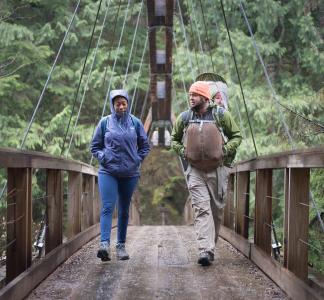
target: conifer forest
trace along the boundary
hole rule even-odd
[[[132,112],[144,121],[150,105],[143,106],[149,87],[149,59],[147,37],[147,20],[146,1],[131,0],[129,6],[127,0],[81,0],[76,15],[71,25],[70,21],[78,0],[0,0],[0,146],[20,149],[25,132],[32,117],[33,121],[23,146],[24,150],[38,151],[90,163],[91,157],[89,146],[94,130],[101,116],[107,89],[126,88],[133,102]],[[229,108],[241,130],[244,138],[236,157],[236,161],[244,160],[255,156],[249,120],[259,156],[287,150],[315,147],[324,144],[324,3],[319,0],[248,0],[242,1],[257,47],[269,76],[270,86],[255,49],[238,0],[224,0],[224,7],[237,65],[236,69],[220,2],[216,0],[176,0],[173,22],[172,84],[172,109],[175,116],[188,108],[188,90],[197,75],[203,72],[215,72],[226,79],[229,89]],[[167,148],[153,149],[143,165],[140,183],[137,191],[142,224],[161,224],[161,209],[166,211],[166,224],[181,224],[184,205],[188,194],[178,157]],[[315,207],[311,205],[309,220],[310,232],[309,265],[324,273],[324,236],[318,222]],[[273,203],[273,220],[279,240],[283,244],[282,235],[284,202],[283,171],[274,171],[274,195],[279,200]],[[44,174],[35,170],[33,180],[33,217],[36,230],[44,216]],[[324,220],[324,169],[311,169],[311,190],[320,216]],[[7,202],[2,198],[0,202],[0,216],[4,221]],[[0,192],[6,183],[5,170],[0,169]],[[56,57],[67,29],[71,26],[59,56]],[[253,217],[254,199],[250,196],[250,212]],[[238,78],[238,70],[246,103],[245,107]],[[44,86],[51,71],[51,77],[45,90]],[[42,92],[42,100],[33,116]],[[53,63],[57,57],[56,67],[51,70]],[[291,137],[287,138],[287,127]],[[251,186],[250,195],[255,192]]]

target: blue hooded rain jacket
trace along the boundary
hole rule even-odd
[[[90,148],[91,152],[95,158],[97,158],[100,164],[99,173],[106,173],[116,177],[134,177],[140,175],[139,169],[141,163],[148,154],[150,150],[148,140],[141,121],[129,113],[130,103],[129,96],[125,90],[112,90],[110,94],[110,105],[111,115],[100,120],[95,132]],[[123,96],[128,102],[128,107],[127,112],[120,114],[115,112],[113,104],[113,99],[118,96]],[[103,131],[102,122],[106,122],[105,130]]]

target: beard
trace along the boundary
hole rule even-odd
[[[203,97],[201,97],[199,102],[195,104],[195,105],[191,107],[191,110],[197,113],[198,112],[205,106],[205,101]]]

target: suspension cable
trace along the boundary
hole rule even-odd
[[[224,8],[222,0],[220,0],[222,12],[224,19],[225,24],[229,40],[233,58],[237,75],[239,83],[242,96],[245,109],[248,121],[250,131],[253,142],[255,153],[257,157],[258,155],[258,153],[256,145],[252,128],[248,111],[247,107],[244,93],[240,77],[237,65],[235,54],[231,38],[228,26]]]
[[[87,65],[88,58],[90,51],[91,46],[93,39],[94,34],[99,16],[100,11],[102,3],[102,0],[100,0],[99,6],[98,7],[94,24],[92,30],[91,36],[89,42],[87,51],[85,59],[83,65],[81,74],[79,80],[76,92],[74,97],[72,109],[69,120],[68,125],[66,129],[64,137],[60,155],[64,154],[66,139],[67,141],[67,137],[71,122],[73,116],[76,103],[81,85],[83,76],[85,71],[86,63]]]
[[[143,0],[141,2],[141,4],[140,9],[138,15],[136,24],[135,31],[133,35],[133,39],[132,41],[131,48],[129,56],[128,61],[124,78],[123,85],[122,85],[124,90],[125,87],[128,73],[128,71],[132,54],[135,40],[137,33],[137,31],[141,14],[142,12]]]
[[[66,157],[68,156],[71,146],[74,136],[75,131],[78,123],[81,111],[85,97],[88,87],[89,81],[91,77],[92,70],[96,59],[97,53],[102,36],[103,30],[105,26],[108,12],[110,6],[111,0],[108,0],[108,2],[103,21],[101,27],[100,33],[97,42],[96,47],[94,51],[93,58],[87,77],[85,85],[83,89],[83,94],[81,99],[79,108],[77,116],[72,132],[69,144],[66,155]]]
[[[209,54],[212,66],[213,72],[215,72],[215,69],[213,60],[211,50],[210,40],[209,39],[207,27],[205,17],[202,1],[200,0],[199,0],[202,14],[204,26],[205,29],[206,39],[208,47]]]
[[[293,149],[296,148],[295,144],[290,134],[288,126],[285,121],[280,108],[280,105],[287,109],[286,107],[279,102],[277,95],[274,89],[270,78],[268,72],[261,55],[258,47],[256,43],[254,35],[244,9],[242,2],[240,1],[239,3],[240,9],[245,21],[248,28],[253,46],[256,52],[263,69],[263,71],[270,89],[277,105],[277,109],[279,112],[280,118],[285,130],[286,134]],[[315,200],[311,191],[310,190],[309,195],[315,209],[317,217],[320,223],[322,231],[324,232],[324,224],[319,211]],[[291,111],[290,109],[287,110]]]
[[[148,96],[149,94],[151,81],[149,79],[148,87],[146,91],[146,92],[143,105],[142,108],[140,116],[140,120],[143,120],[144,115],[147,105]]]
[[[183,20],[181,9],[179,2],[179,0],[176,0],[177,2],[179,13],[179,17],[181,22],[182,28],[183,33],[187,50],[188,57],[191,71],[193,80],[194,80],[195,76],[193,72],[193,65],[191,60],[191,56],[190,54],[188,42],[186,34],[186,32]]]
[[[101,115],[101,119],[103,117],[106,109],[107,102],[109,95],[110,90],[116,64],[119,54],[121,43],[124,32],[126,22],[128,14],[130,4],[130,0],[128,0],[128,1],[124,18],[121,32],[117,48],[117,50],[110,78],[109,83],[106,94],[104,102],[104,104]]]
[[[20,149],[23,149],[23,147],[26,141],[26,139],[31,127],[34,120],[39,107],[41,103],[46,89],[50,80],[60,54],[66,39],[70,30],[80,4],[81,0],[79,0],[74,10],[74,12],[70,21],[64,37],[62,41],[53,63],[50,71],[47,78],[37,104],[34,111],[30,121],[23,137],[20,147]]]
[[[145,53],[147,48],[148,40],[148,35],[146,35],[145,44],[143,50],[141,59],[140,64],[140,66],[138,72],[137,79],[135,87],[133,94],[130,108],[130,112],[132,112],[133,104],[135,101],[135,93],[136,93],[139,80],[140,75]],[[134,113],[135,115],[136,105],[135,103],[134,109]]]
[[[276,104],[277,110],[279,113],[280,118],[287,136],[290,143],[292,147],[292,149],[296,148],[295,144],[293,140],[289,131],[289,129],[285,121],[283,116],[282,111],[279,105],[278,97],[274,89],[271,81],[266,68],[258,47],[255,41],[255,39],[249,22],[245,13],[245,11],[241,1],[239,3],[240,9],[248,28],[253,46],[256,52],[263,69],[263,71],[270,89],[271,91]]]
[[[192,10],[192,14],[193,18],[197,33],[198,41],[201,53],[202,53],[203,57],[203,62],[205,70],[206,72],[207,70],[207,66],[205,57],[205,53],[202,44],[199,30],[198,23],[196,17],[195,7],[194,6],[193,1],[189,0],[189,1],[191,4]]]
[[[185,96],[187,93],[185,82],[183,72],[181,66],[179,68],[182,80],[183,87],[184,91]],[[173,39],[176,50],[177,50],[177,43],[175,35],[174,35]]]
[[[186,0],[186,4],[188,11],[188,15],[190,27],[191,39],[193,43],[193,47],[195,55],[196,64],[198,69],[198,73],[202,72],[200,71],[200,67],[197,53],[197,50],[195,46],[194,39],[193,28],[192,24],[191,19],[189,8],[189,4],[188,0]]]

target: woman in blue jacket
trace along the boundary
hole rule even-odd
[[[116,202],[118,209],[118,223],[116,253],[118,259],[123,260],[130,259],[125,248],[130,203],[140,175],[140,166],[144,159],[148,154],[150,149],[146,133],[140,120],[130,114],[129,109],[130,105],[129,96],[125,90],[112,90],[110,94],[110,104],[111,114],[101,119],[97,127],[90,147],[93,156],[97,158],[100,164],[98,179],[100,193],[102,201],[102,206],[100,220],[101,240],[97,256],[103,261],[107,261],[111,259],[110,254],[110,238],[112,223],[112,217]]]

